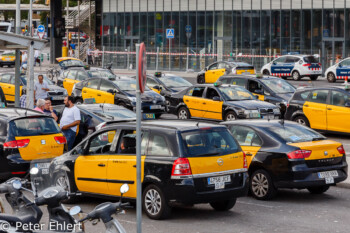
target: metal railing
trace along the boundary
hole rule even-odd
[[[66,28],[73,28],[77,27],[83,23],[84,21],[88,19],[89,15],[95,13],[95,2],[93,1],[89,2],[89,0],[83,0],[81,4],[80,5],[80,15],[78,10],[71,11],[68,16],[68,18],[66,15],[66,21],[65,19],[66,24]],[[91,10],[90,8],[91,5]]]

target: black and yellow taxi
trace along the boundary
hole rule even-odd
[[[282,115],[284,114],[286,109],[287,103],[294,93],[296,89],[293,85],[289,83],[289,82],[279,78],[269,76],[255,75],[225,75],[220,77],[218,81],[222,82],[224,84],[229,84],[241,86],[245,88],[252,93],[257,96],[259,100],[265,101],[279,106],[281,111]]]
[[[64,88],[65,88],[68,93],[69,96],[70,94],[71,96],[72,90],[75,84],[88,79],[90,78],[86,71],[84,69],[80,68],[71,68],[71,69],[64,71],[58,79],[56,84]]]
[[[6,66],[10,67],[15,65],[15,57],[16,59],[15,51],[7,51],[3,52],[0,56],[0,67],[2,67],[6,65]]]
[[[72,68],[81,67],[79,68],[89,69],[89,66],[84,64],[84,62],[79,59],[72,57],[58,57],[60,58],[56,58],[56,62],[57,61],[59,66],[61,69],[62,70],[66,70]]]
[[[201,84],[206,83],[215,83],[222,75],[233,74],[255,74],[256,72],[254,66],[250,64],[242,62],[236,61],[219,61],[211,64],[205,68],[197,74],[197,83]]]
[[[168,96],[172,94],[170,93],[175,93],[180,91],[193,85],[185,79],[177,75],[165,73],[157,72],[156,71],[154,75],[147,75],[147,79],[146,84],[149,88],[158,93],[164,96]]]
[[[13,176],[24,176],[27,172],[31,160],[39,159],[52,158],[63,154],[66,140],[57,124],[52,117],[47,116],[33,110],[17,108],[0,108],[0,179],[3,180]]]
[[[209,203],[214,209],[222,211],[231,209],[235,204],[237,197],[245,196],[248,190],[248,180],[245,156],[240,147],[226,127],[218,125],[189,121],[177,121],[158,120],[144,122],[142,126],[141,159],[142,201],[144,210],[151,219],[161,219],[169,216],[172,205],[176,203],[192,204]],[[127,199],[136,200],[136,122],[113,124],[94,133],[68,153],[56,158],[51,162],[50,171],[53,182],[72,192],[78,191],[88,195],[100,195],[108,197],[113,197],[119,194],[118,190],[122,184],[129,183],[130,191],[124,195]]]
[[[256,198],[262,200],[272,199],[276,195],[278,188],[285,188],[308,189],[310,193],[319,194],[327,191],[330,186],[345,180],[347,176],[348,165],[347,164],[345,151],[341,143],[328,139],[317,132],[307,127],[290,121],[276,120],[267,121],[247,120],[232,122],[222,122],[227,126],[234,136],[247,156],[248,169],[250,177],[250,190],[252,195]]]
[[[96,103],[106,103],[120,105],[127,108],[131,110],[136,110],[136,81],[134,78],[122,77],[117,77],[113,80],[108,80],[104,78],[92,78],[79,83],[75,84],[72,93],[76,103],[83,103],[87,99],[94,99]],[[141,96],[141,100],[142,102],[141,107],[144,114],[155,114],[151,117],[158,117],[166,111],[166,107],[165,98],[159,94],[153,91],[146,87],[144,92]]]
[[[317,130],[350,134],[350,89],[346,86],[339,86],[337,87],[310,87],[298,89],[290,100],[285,115],[285,119],[291,120],[310,127]]]
[[[2,89],[4,93],[7,102],[14,102],[15,100],[15,77],[14,73],[2,73],[4,74],[0,74],[0,86]],[[26,84],[26,82],[25,78],[21,77],[20,80],[20,94],[22,94],[23,85],[24,87]]]
[[[171,95],[168,108],[170,113],[177,115],[179,119],[200,118],[229,121],[238,119],[255,118],[280,118],[280,111],[277,106],[257,99],[258,98],[244,88],[236,85],[230,85],[218,83],[213,84],[197,84],[182,91]]]

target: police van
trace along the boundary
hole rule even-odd
[[[311,55],[285,55],[279,57],[271,62],[267,64],[262,67],[261,72],[265,75],[270,75],[278,77],[282,77],[284,80],[291,76],[295,81],[299,80],[304,77],[310,77],[311,80],[317,80],[318,76],[320,76],[322,72],[322,68],[321,65],[315,56]]]
[[[350,58],[347,58],[340,61],[340,62],[330,67],[326,70],[325,74],[327,78],[328,82],[336,82],[336,80],[345,80],[349,78],[350,76]]]

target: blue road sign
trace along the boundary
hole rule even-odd
[[[172,28],[168,29],[166,29],[166,38],[169,39],[174,38],[174,29]]]
[[[191,25],[186,25],[185,28],[185,32],[190,33],[192,32],[192,28]]]
[[[45,31],[45,27],[43,25],[39,25],[37,29],[38,32],[41,33]]]

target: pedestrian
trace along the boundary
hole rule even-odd
[[[92,52],[93,52],[91,48],[91,46],[89,46],[86,52],[87,52],[87,63],[90,65],[92,65]]]
[[[94,55],[94,63],[96,66],[100,66],[100,53],[99,55],[100,52],[98,48],[95,48]]]
[[[57,122],[58,118],[56,110],[54,110],[52,105],[51,98],[49,97],[45,99],[45,106],[43,112],[44,110],[44,114],[49,116],[53,117],[56,122]]]
[[[337,55],[336,57],[336,61],[335,64],[339,63],[341,59],[341,55]]]
[[[39,50],[35,50],[34,57],[34,66],[36,66],[37,61],[39,64],[40,67],[40,60],[39,55],[40,57],[40,51]]]
[[[33,110],[43,113],[44,113],[45,101],[44,99],[38,99],[36,103],[36,106]]]
[[[27,95],[26,94],[26,90],[24,87],[22,90],[22,96],[20,98],[20,107],[22,108],[26,108],[26,101]]]
[[[50,90],[48,85],[46,81],[43,80],[43,75],[38,75],[38,82],[35,83],[34,88],[34,93],[35,99],[46,99],[47,97],[47,92]]]
[[[28,56],[26,51],[23,51],[22,56],[22,60],[21,58],[22,62],[22,66],[25,64],[27,64]]]
[[[81,119],[80,111],[73,103],[73,97],[71,96],[66,96],[64,101],[65,107],[64,112],[63,110],[62,116],[60,122],[60,127],[67,141],[68,150],[69,152],[72,148],[75,140],[76,135],[77,127],[80,123]]]
[[[69,47],[68,56],[70,57],[74,57],[74,49],[73,51],[72,46]]]

